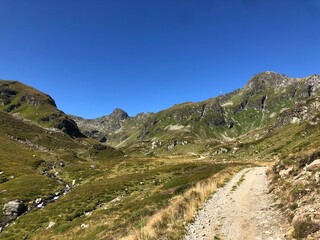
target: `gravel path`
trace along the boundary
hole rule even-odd
[[[235,175],[231,181],[222,188],[221,188],[208,200],[203,209],[198,212],[194,222],[188,226],[188,230],[184,240],[274,240],[280,240],[284,239],[284,230],[281,226],[280,221],[280,214],[272,207],[273,201],[272,195],[268,194],[268,181],[266,175],[267,168],[263,167],[256,167],[243,170]]]

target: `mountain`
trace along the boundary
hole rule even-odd
[[[141,113],[134,117],[130,117],[124,110],[117,108],[109,115],[103,116],[99,118],[93,119],[85,119],[81,117],[70,115],[68,116],[75,121],[83,133],[88,136],[101,142],[107,142],[110,144],[115,146],[126,140],[127,141],[128,137],[135,134],[140,131],[141,126],[150,120],[154,114],[152,113]]]
[[[106,142],[113,146],[122,147],[124,151],[134,152],[139,148],[140,153],[149,154],[176,154],[190,152],[200,152],[208,150],[204,146],[213,140],[224,141],[234,140],[243,138],[248,132],[266,128],[275,124],[279,124],[282,112],[294,107],[297,103],[305,101],[319,95],[320,89],[320,75],[314,75],[304,78],[293,78],[274,72],[263,72],[252,77],[244,87],[228,94],[196,103],[190,102],[176,105],[170,108],[157,113],[141,114],[135,117],[130,117],[122,110],[116,109],[124,118],[117,118],[114,113],[97,119],[89,120],[73,117],[83,132],[87,135]]]
[[[270,191],[276,198],[273,207],[281,210],[285,222],[289,224],[288,239],[320,239],[319,205],[320,135],[320,76],[314,75],[304,78],[292,78],[273,72],[265,72],[253,76],[244,87],[233,92],[197,103],[189,102],[175,105],[157,113],[142,113],[130,118],[124,110],[116,109],[109,115],[89,120],[65,114],[59,110],[51,97],[33,88],[16,81],[0,81],[0,239],[181,239],[185,231],[186,224],[192,221],[196,211],[217,187],[223,185],[236,172],[249,166],[272,165],[268,173],[270,181]]]
[[[171,199],[184,193],[195,184],[227,169],[229,174],[246,165],[241,163],[219,164],[207,161],[200,164],[189,161],[167,161],[163,159],[127,156],[121,151],[78,134],[67,134],[68,128],[62,129],[56,125],[61,120],[73,121],[57,108],[53,100],[49,96],[19,82],[7,81],[1,81],[0,143],[0,239],[119,239],[128,234],[153,214],[170,203]],[[125,121],[127,115],[118,109],[112,116],[114,121]],[[135,117],[144,123],[145,115]]]
[[[62,111],[58,110],[55,102],[50,96],[43,93],[33,88],[23,84],[17,81],[8,81],[0,80],[0,104],[1,102],[0,110],[11,114],[17,117],[20,117],[34,122],[42,126],[50,128],[51,127],[61,130],[67,134],[74,137],[85,137],[80,131],[75,122],[64,113]]]
[[[106,136],[109,136],[108,137],[110,141],[109,135],[114,133],[119,130],[122,126],[124,121],[129,118],[128,114],[124,111],[118,108],[117,108],[109,115],[105,116],[95,119],[89,120],[79,117],[70,115],[70,117],[74,119],[81,128],[84,133],[88,136],[93,138],[101,142],[106,142],[107,140]]]

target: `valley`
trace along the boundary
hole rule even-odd
[[[200,102],[178,104],[157,113],[142,113],[131,118],[124,110],[116,109],[110,114],[96,119],[86,119],[66,114],[59,110],[51,97],[31,87],[16,81],[0,81],[0,239],[182,239],[186,234],[190,234],[188,239],[226,239],[243,238],[239,229],[248,224],[253,237],[270,237],[267,232],[282,222],[284,227],[281,231],[275,228],[274,239],[319,239],[320,221],[319,175],[320,141],[320,76],[314,75],[304,78],[292,78],[273,72],[265,72],[253,76],[244,87],[233,92]],[[213,232],[207,231],[207,219],[203,219],[199,225],[198,218],[201,214],[210,216]],[[268,216],[273,219],[259,232],[263,219],[261,216]],[[239,218],[238,226],[232,225],[230,218]],[[225,189],[229,189],[225,195],[219,196]],[[258,222],[252,221],[262,213]],[[211,203],[215,196],[220,198]],[[252,204],[242,205],[250,200]],[[253,205],[257,201],[263,205]],[[219,210],[218,216],[213,214]]]

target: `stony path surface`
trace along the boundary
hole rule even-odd
[[[188,230],[187,234],[184,238],[184,240],[274,240],[280,240],[285,239],[281,225],[280,215],[275,209],[270,206],[274,205],[272,196],[268,194],[268,182],[266,174],[267,167],[256,167],[243,170],[234,176],[232,180],[222,188],[221,188],[208,200],[203,209],[199,211],[194,222],[188,226]]]

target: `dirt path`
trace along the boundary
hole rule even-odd
[[[263,167],[257,167],[255,168],[245,169],[238,173],[234,177],[227,185],[220,189],[208,200],[203,209],[199,211],[194,222],[188,226],[188,230],[187,234],[184,238],[184,240],[249,240],[280,240],[285,239],[281,225],[280,215],[275,209],[270,206],[274,205],[272,196],[268,194],[268,183],[266,175],[267,168]]]

